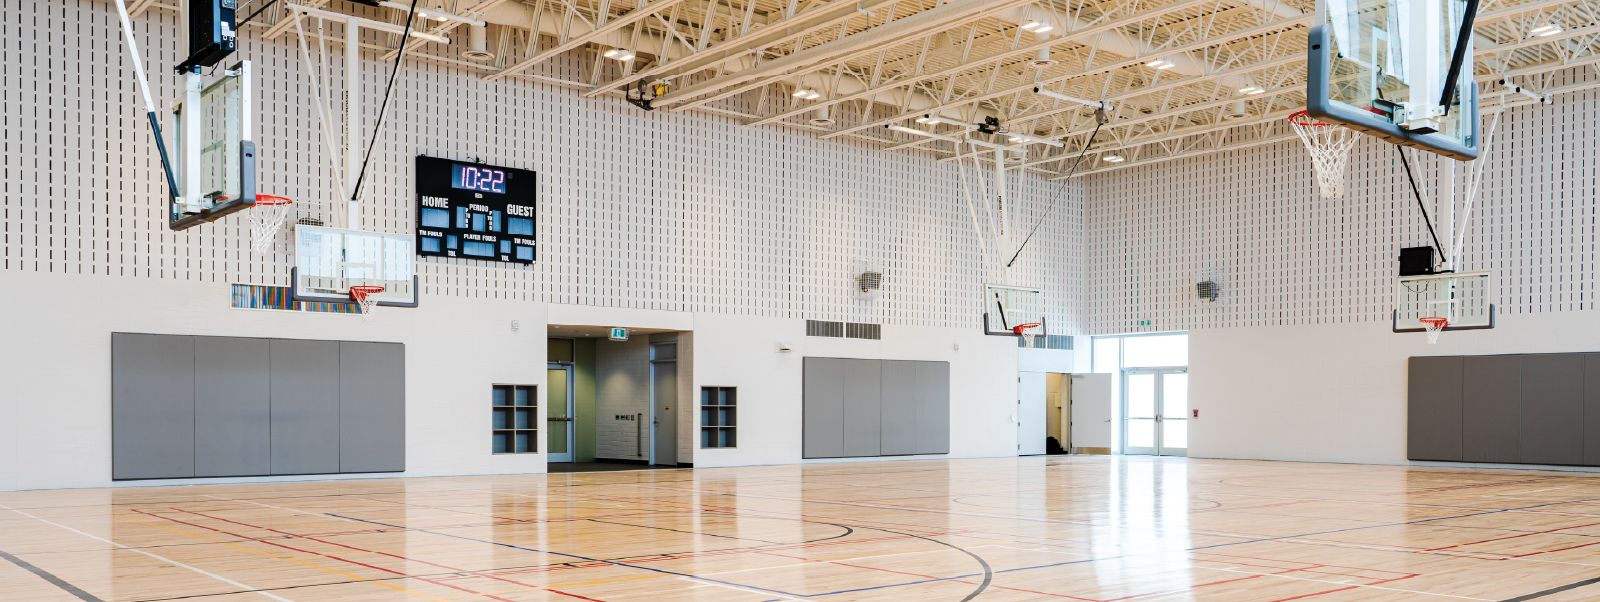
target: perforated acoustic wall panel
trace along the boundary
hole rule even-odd
[[[412,158],[420,153],[538,170],[540,177],[539,264],[522,268],[469,260],[425,259],[419,265],[423,303],[428,296],[507,299],[884,324],[978,328],[983,270],[961,195],[955,163],[770,127],[747,128],[716,114],[639,111],[615,98],[584,99],[572,89],[544,82],[579,80],[589,55],[579,53],[550,62],[537,77],[489,82],[458,66],[428,60],[405,61],[367,176],[362,228],[403,233],[414,228]],[[15,0],[0,12],[0,68],[4,106],[2,270],[286,286],[291,256],[252,253],[242,215],[183,232],[170,232],[164,223],[165,188],[112,5],[104,2]],[[300,217],[338,215],[316,112],[293,34],[266,42],[254,26],[243,33],[238,55],[256,65],[261,191],[295,198]],[[1081,318],[1083,184],[1051,183],[1029,177],[1013,181],[1014,230],[1023,231],[1061,199],[1011,273],[1011,283],[1043,288],[1053,334],[1075,334]],[[133,22],[160,107],[170,107],[180,86],[169,68],[179,59],[177,17],[167,10],[151,10]],[[360,83],[367,130],[376,119],[390,64],[368,49]],[[882,298],[866,303],[850,296],[851,260],[870,259],[885,267]],[[343,93],[341,31],[328,24],[335,97]]]
[[[1432,244],[1393,146],[1366,138],[1352,152],[1345,198],[1329,200],[1318,196],[1309,158],[1299,140],[1110,172],[1088,178],[1089,330],[1096,334],[1207,328],[1389,321],[1393,307],[1398,248]],[[1485,158],[1483,184],[1472,213],[1457,271],[1494,270],[1499,289],[1496,306],[1501,314],[1594,310],[1596,298],[1596,219],[1600,204],[1595,185],[1600,145],[1591,116],[1600,110],[1600,95],[1591,90],[1561,95],[1554,106],[1506,109]],[[1419,153],[1418,184],[1430,196],[1450,186],[1450,164]],[[1226,273],[1225,301],[1205,306],[1194,302],[1194,276],[1208,269]],[[1574,70],[1543,84],[1554,88],[1593,81],[1595,75]],[[1455,165],[1456,194],[1465,198],[1467,163]],[[1484,108],[1484,131],[1493,123],[1493,107]],[[1429,215],[1448,214],[1443,204],[1428,206]],[[1449,248],[1449,226],[1442,226],[1438,237]]]

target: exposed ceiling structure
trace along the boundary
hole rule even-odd
[[[956,160],[963,148],[948,139],[966,131],[960,126],[915,121],[930,113],[954,122],[977,123],[994,116],[1009,132],[1027,135],[1017,140],[985,139],[1028,149],[1023,165],[1041,176],[1062,178],[1294,138],[1284,119],[1305,105],[1306,45],[1315,0],[654,0],[419,0],[419,7],[488,23],[473,35],[462,21],[419,16],[414,26],[452,39],[448,46],[414,39],[407,57],[466,66],[487,79],[528,78],[570,86],[586,97],[620,97],[657,82],[667,86],[651,103],[654,111],[704,111],[751,125],[808,129],[823,138],[872,141],[891,151],[929,152],[943,160]],[[1552,88],[1552,74],[1583,64],[1600,70],[1598,3],[1585,0],[1483,0],[1476,22],[1476,76],[1485,93],[1484,110],[1526,101],[1506,94],[1498,82],[1505,77],[1540,93],[1557,94],[1593,84]],[[294,32],[283,6],[289,2],[400,23],[405,8],[372,8],[343,0],[280,0],[253,23],[270,39]],[[1110,117],[1075,170],[1073,166],[1097,122],[1093,109],[1060,96],[1108,102]],[[392,60],[400,36],[375,33],[362,42]],[[268,0],[256,0],[239,9],[244,16]],[[134,13],[155,6],[154,0],[138,0]],[[915,135],[907,128],[939,135]]]

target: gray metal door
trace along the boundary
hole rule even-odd
[[[677,417],[681,410],[677,402],[677,376],[676,343],[659,343],[651,345],[651,367],[652,429],[651,464],[666,465],[676,465],[678,421]]]

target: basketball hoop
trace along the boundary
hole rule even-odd
[[[264,253],[272,249],[273,240],[287,216],[293,200],[281,196],[258,194],[255,201],[247,211],[247,215],[251,228],[252,247],[255,252]]]
[[[1349,152],[1361,134],[1342,126],[1311,120],[1308,111],[1302,110],[1290,115],[1288,120],[1307,148],[1312,158],[1320,193],[1323,198],[1336,198],[1344,195]]]
[[[1034,338],[1039,334],[1035,331],[1043,324],[1037,323],[1029,323],[1016,326],[1012,329],[1014,333],[1023,337],[1026,348],[1034,348]]]
[[[377,299],[373,296],[384,291],[384,287],[372,285],[358,285],[349,287],[350,297],[360,306],[363,322],[369,323],[376,322],[373,313],[377,305]]]
[[[1442,329],[1448,326],[1448,319],[1441,317],[1424,317],[1419,319],[1425,326],[1427,330],[1428,344],[1436,344],[1437,340]]]

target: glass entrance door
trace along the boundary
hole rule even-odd
[[[546,405],[547,427],[547,462],[572,462],[574,458],[573,450],[574,440],[573,425],[572,366],[551,364],[547,371],[547,393]]]
[[[1184,456],[1187,452],[1187,421],[1189,412],[1186,368],[1150,368],[1128,369],[1123,372],[1123,446],[1125,454],[1164,455]]]

